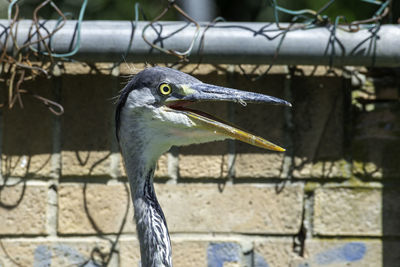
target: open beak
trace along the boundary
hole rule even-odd
[[[270,150],[279,151],[285,151],[285,149],[266,140],[261,137],[251,134],[213,116],[204,112],[188,108],[187,107],[190,103],[204,101],[224,101],[244,103],[265,103],[269,104],[291,106],[289,102],[282,100],[278,98],[266,95],[229,88],[202,83],[186,85],[181,85],[179,92],[175,93],[170,99],[166,101],[167,106],[175,111],[181,112],[188,116],[199,128],[205,129],[215,133],[245,142],[252,145]]]

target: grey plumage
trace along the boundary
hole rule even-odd
[[[130,186],[141,253],[142,267],[149,267],[172,266],[171,245],[166,220],[155,194],[153,183],[153,177],[157,159],[173,145],[186,145],[196,143],[201,143],[229,138],[237,139],[264,148],[279,151],[285,150],[261,138],[237,129],[206,113],[187,108],[190,103],[201,101],[223,101],[267,103],[291,106],[288,102],[274,97],[206,84],[191,76],[176,70],[167,68],[155,67],[146,69],[137,74],[125,87],[121,92],[116,108],[115,117],[116,135],[121,149]]]
[[[121,111],[127,100],[129,93],[133,90],[137,90],[143,88],[156,88],[159,83],[163,81],[167,80],[171,82],[178,82],[183,80],[193,84],[197,83],[201,83],[198,79],[174,69],[158,67],[153,68],[149,68],[141,72],[140,72],[131,79],[121,92],[117,105],[115,115],[115,120],[117,139],[119,139],[118,132],[119,134],[120,121],[120,117]],[[158,101],[161,99],[157,99]]]

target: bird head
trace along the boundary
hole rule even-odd
[[[116,134],[122,148],[130,142],[135,142],[137,146],[145,146],[155,150],[159,154],[164,152],[174,145],[185,145],[227,139],[235,139],[263,148],[276,151],[284,151],[284,149],[260,137],[253,135],[209,114],[189,107],[192,103],[207,101],[221,101],[255,103],[264,103],[291,106],[289,102],[271,96],[213,85],[204,83],[189,75],[174,69],[159,67],[153,67],[141,71],[131,79],[122,91],[117,103],[116,116]]]

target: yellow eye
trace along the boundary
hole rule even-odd
[[[161,85],[160,83],[159,90],[162,93],[160,94],[167,95],[171,94],[172,90],[171,86],[170,85],[166,83],[162,83]]]

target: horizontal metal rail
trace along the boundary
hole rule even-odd
[[[400,25],[384,25],[377,29],[361,29],[356,32],[349,32],[339,29],[333,30],[333,26],[308,29],[300,29],[288,31],[278,29],[275,23],[257,23],[223,22],[207,28],[204,23],[201,27],[188,58],[193,63],[200,62],[204,63],[255,64],[312,65],[329,65],[336,66],[353,65],[393,67],[400,66]],[[159,51],[148,44],[142,37],[142,31],[149,22],[137,22],[136,29],[131,21],[83,21],[81,28],[79,51],[71,58],[91,62],[114,62],[121,61],[124,56],[127,62],[175,62],[179,59],[172,55]],[[196,27],[192,24],[181,22],[156,22],[153,27],[147,27],[144,33],[145,38],[156,45],[168,50],[186,52],[196,34]],[[54,53],[69,53],[76,44],[76,21],[67,21],[64,27],[54,34],[51,41],[51,48]],[[30,41],[37,40],[37,35],[31,21],[23,20],[13,27],[19,48],[27,41],[30,28],[32,37]],[[9,31],[9,21],[0,19],[1,28],[0,45],[4,46],[5,39]],[[41,36],[45,36],[56,27],[56,21],[42,22]],[[13,54],[12,38],[8,38],[7,53]],[[44,51],[43,45],[34,44],[32,48]],[[289,25],[280,24],[283,28]]]

